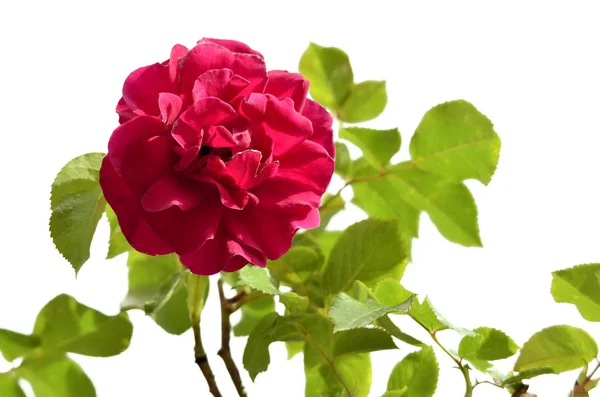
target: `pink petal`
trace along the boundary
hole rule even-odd
[[[303,110],[302,115],[309,119],[313,126],[313,134],[307,139],[314,142],[315,142],[324,147],[331,157],[335,157],[335,146],[333,140],[332,117],[328,111],[316,102],[309,99],[307,99]]]
[[[179,158],[173,150],[173,139],[168,135],[164,135],[139,140],[129,146],[124,156],[121,171],[121,176],[134,192],[141,197],[145,192],[154,182],[167,176],[173,173],[173,166]]]
[[[201,247],[206,241],[212,239],[215,235],[220,222],[223,207],[219,200],[217,190],[212,186],[205,184],[201,191],[202,195],[200,196],[201,202],[195,207],[187,211],[182,211],[179,207],[174,206],[162,211],[150,213],[146,213],[146,220],[158,236],[159,236],[173,248],[180,256],[194,251]]]
[[[138,251],[150,255],[162,255],[174,252],[161,238],[157,236],[144,219],[142,210],[139,204],[139,200],[127,185],[116,172],[112,165],[108,156],[106,156],[103,161],[100,171],[100,184],[102,188],[104,196],[109,204],[116,213],[122,232],[131,246]]]
[[[254,195],[246,191],[227,187],[215,180],[207,176],[198,176],[193,179],[213,185],[218,189],[222,205],[229,209],[238,210],[242,210],[250,202],[257,203],[258,201]]]
[[[320,214],[318,208],[313,208],[306,213],[301,215],[297,217],[292,221],[292,225],[297,228],[310,229],[318,227],[320,223]]]
[[[222,126],[210,126],[205,129],[203,139],[203,145],[209,146],[213,148],[229,148],[234,146],[238,143],[231,132],[226,128]]]
[[[172,125],[180,113],[183,103],[182,99],[178,95],[170,93],[160,93],[158,99],[160,111],[163,121],[168,125]]]
[[[161,120],[155,117],[149,116],[137,116],[118,127],[114,130],[108,143],[108,154],[112,164],[118,173],[121,173],[121,169],[124,155],[131,144],[141,139],[146,139],[155,136],[162,135],[166,133],[165,127]]]
[[[234,75],[232,69],[215,69],[207,71],[203,74],[195,81],[192,93],[193,100],[196,101],[203,98],[210,97],[216,97],[221,99],[227,101],[239,94],[242,90],[250,84],[250,82],[242,77],[237,75]]]
[[[139,110],[148,115],[159,116],[160,112],[158,102],[159,93],[164,92],[175,92],[175,86],[170,77],[168,67],[155,62],[155,64],[137,69],[128,76],[123,87],[123,97],[126,104],[134,111]]]
[[[304,78],[301,74],[295,73],[290,73],[286,71],[275,70],[268,72],[268,82],[265,89],[265,93],[271,94],[280,99],[289,98],[293,99],[295,111],[301,112],[304,107],[309,86],[309,81]]]
[[[132,109],[127,104],[122,96],[117,105],[116,110],[119,116],[119,123],[122,124],[128,121],[134,117],[135,116]]]
[[[262,54],[252,49],[247,45],[241,42],[232,40],[228,40],[209,38],[202,38],[198,43],[207,42],[217,44],[222,46],[228,49],[233,52],[242,53],[252,54],[264,58]]]
[[[248,150],[235,154],[226,166],[229,173],[236,181],[236,185],[241,188],[245,189],[249,186],[253,185],[254,180],[258,172],[258,167],[260,163],[262,154],[258,151],[252,150]]]
[[[146,191],[141,200],[141,205],[146,211],[153,212],[163,211],[173,206],[177,206],[183,211],[187,211],[197,206],[203,201],[202,188],[199,184],[176,176],[171,176],[159,180],[152,184]]]
[[[282,179],[278,174],[274,177],[264,181],[258,186],[255,187],[250,191],[257,196],[261,207],[275,212],[284,213],[294,210],[299,207],[308,206],[312,208],[318,208],[321,202],[322,192],[307,188],[305,185],[297,184],[293,179]]]
[[[179,60],[185,56],[189,50],[185,46],[177,44],[172,48],[169,63],[169,74],[171,81],[177,83],[177,74],[179,66]]]

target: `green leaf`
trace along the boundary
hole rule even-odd
[[[115,257],[130,250],[132,250],[131,247],[124,236],[118,222],[118,220],[114,211],[109,205],[106,205],[106,212],[107,218],[109,222],[110,228],[109,247],[106,259],[110,259]]]
[[[504,387],[509,385],[521,383],[524,380],[533,378],[541,375],[550,374],[555,374],[554,370],[550,367],[538,367],[522,371],[517,374],[510,375],[501,379],[500,384]]]
[[[0,329],[0,351],[6,360],[10,362],[14,361],[16,358],[25,356],[37,347],[39,347],[41,342],[38,336],[34,336],[26,335],[8,330],[4,329]]]
[[[350,397],[339,379],[340,376],[346,385],[350,390],[353,397],[368,397],[372,379],[372,373],[371,362],[369,354],[363,353],[357,354],[348,354],[335,358],[333,362],[337,371],[337,374],[329,364],[322,364],[305,370],[306,376],[305,397],[321,396],[326,397]]]
[[[413,164],[423,169],[443,176],[459,182],[468,179],[476,179],[487,185],[495,171],[498,162],[501,143],[500,139],[494,130],[491,121],[471,104],[463,100],[456,100],[435,106],[424,115],[411,140],[410,149]]]
[[[388,315],[386,315],[379,318],[376,322],[378,326],[384,329],[391,335],[401,341],[414,346],[421,347],[427,346],[426,344],[408,334],[404,333],[396,324],[392,322]]]
[[[556,302],[561,302],[574,304],[584,319],[591,321],[600,321],[600,264],[596,263],[591,263],[553,272],[553,276],[551,292]]]
[[[6,373],[0,373],[0,395],[3,397],[26,397],[24,392],[18,383],[18,378],[15,373],[11,372]]]
[[[434,353],[432,347],[425,347],[418,351],[409,354],[394,367],[389,378],[387,388],[388,391],[400,390],[407,389],[402,396],[409,397],[431,397],[434,395],[438,380],[439,372],[439,367]]]
[[[129,347],[133,329],[127,313],[120,313],[114,316],[108,316],[78,302],[71,296],[63,294],[56,297],[44,306],[39,313],[35,322],[33,334],[41,339],[41,348],[53,352],[70,352],[89,356],[106,357],[120,354]]]
[[[374,294],[377,300],[382,303],[389,306],[393,306],[398,305],[408,300],[414,294],[404,288],[397,280],[391,279],[385,279],[378,283],[374,290]]]
[[[306,312],[309,305],[309,299],[305,296],[301,296],[293,292],[285,292],[278,295],[281,302],[289,311],[293,313],[300,312]]]
[[[39,360],[25,360],[21,366],[17,369],[17,374],[30,383],[36,397],[95,397],[96,393],[95,389],[91,381],[78,364],[65,356],[60,357],[53,357],[43,358]]]
[[[323,275],[323,285],[333,293],[345,290],[350,287],[355,280],[366,282],[374,280],[384,275],[403,263],[406,258],[406,252],[403,240],[398,231],[397,222],[368,219],[348,227],[337,241],[333,248]]]
[[[394,184],[401,199],[418,210],[427,212],[432,221],[440,233],[448,240],[466,246],[482,247],[477,220],[477,208],[474,200],[468,188],[462,183],[456,183],[416,168],[405,168],[399,166],[390,171],[394,174],[389,176]]]
[[[329,310],[329,315],[334,324],[334,332],[362,327],[371,323],[381,317],[392,312],[408,312],[413,301],[412,296],[406,301],[401,304],[393,306],[385,305],[373,299],[368,299],[362,302],[356,300],[344,293],[340,293],[334,299]]]
[[[358,123],[370,120],[375,118],[381,114],[387,105],[386,81],[364,81],[353,86],[348,97],[345,100],[338,112],[338,118],[342,121],[350,123]]]
[[[172,276],[164,282],[159,291],[152,300],[146,303],[144,309],[145,313],[149,316],[162,328],[167,332],[176,335],[180,335],[191,328],[191,323],[188,308],[188,293],[186,276],[188,276],[184,270],[172,275]],[[205,292],[208,293],[208,288]]]
[[[413,318],[430,332],[437,332],[451,328],[446,322],[440,319],[437,312],[433,307],[428,297],[427,296],[421,304],[418,299],[414,299],[413,303],[410,309],[410,313]]]
[[[235,336],[245,336],[249,335],[261,319],[275,311],[275,304],[273,296],[265,296],[247,303],[241,306],[241,320],[234,326],[233,331]]]
[[[335,173],[343,177],[349,176],[351,168],[352,162],[349,150],[346,144],[339,142],[335,142],[336,155],[335,156]]]
[[[321,268],[324,259],[321,253],[315,249],[307,246],[297,246],[292,248],[278,260],[268,262],[268,269],[271,275],[279,281],[292,286],[301,285],[312,276]]]
[[[125,308],[138,308],[143,310],[146,303],[154,299],[160,291],[162,286],[172,280],[172,277],[183,269],[183,267],[175,254],[156,256],[149,256],[133,250],[128,255],[127,265],[129,269],[128,276],[129,286],[128,293],[120,305]]]
[[[598,355],[598,346],[592,337],[584,330],[566,325],[558,325],[546,328],[533,335],[523,346],[514,368],[518,372],[539,367],[550,367],[556,373],[563,372],[576,369],[581,367],[589,362]]]
[[[337,109],[341,106],[348,96],[353,86],[353,74],[347,53],[338,48],[332,47],[323,47],[311,42],[309,46],[302,56],[299,63],[299,71],[304,77],[310,81],[310,93],[313,98],[322,105],[330,109]]]
[[[483,360],[498,360],[510,357],[518,351],[518,345],[507,335],[503,332],[499,330],[487,327],[481,327],[473,330],[477,335],[473,336],[466,336],[461,340],[458,353],[461,358],[473,358]]]
[[[270,294],[275,295],[279,294],[280,291],[271,278],[269,271],[267,269],[256,266],[246,266],[239,271],[240,278],[238,284],[240,286],[247,285],[259,291]]]
[[[404,396],[407,390],[407,387],[403,387],[403,388],[385,392],[382,396],[383,397],[400,397]]]
[[[320,224],[316,229],[312,229],[307,233],[315,234],[319,234],[323,232],[333,217],[334,216],[345,208],[345,202],[343,198],[339,195],[335,196],[331,196],[330,194],[326,194],[323,198],[321,208],[319,209],[321,220]]]
[[[266,371],[270,363],[269,345],[276,341],[285,341],[300,340],[301,336],[296,326],[296,319],[292,317],[283,317],[274,312],[261,319],[251,332],[247,341],[243,356],[243,364],[253,381],[259,373]]]
[[[106,204],[99,183],[99,171],[102,160],[105,155],[101,153],[90,153],[75,158],[65,165],[58,174],[52,185],[51,194],[51,203],[50,232],[57,249],[71,264],[77,273],[90,256],[90,248],[92,239],[99,221],[104,211]]]
[[[380,329],[374,328],[357,328],[334,333],[334,356],[338,356],[350,353],[364,353],[383,350],[397,349],[397,347],[388,333]]]
[[[286,341],[285,344],[288,355],[287,357],[289,361],[291,359],[299,353],[301,353],[304,349],[304,341]]]
[[[397,153],[400,148],[401,142],[401,137],[398,129],[380,130],[352,127],[354,128],[344,128],[339,131],[340,138],[348,140],[357,146],[362,150],[365,159],[373,166],[377,169],[381,169],[388,164],[393,155]]]
[[[491,362],[481,359],[479,359],[475,357],[469,357],[464,360],[467,360],[474,368],[483,373],[487,373],[493,368],[493,364]]]

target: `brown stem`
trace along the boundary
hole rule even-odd
[[[222,397],[215,380],[215,378],[208,361],[202,342],[200,331],[200,322],[195,319],[192,319],[192,326],[194,331],[195,345],[195,362],[199,367],[208,385],[210,393],[215,397]]]
[[[231,327],[230,320],[230,316],[232,312],[231,306],[225,297],[223,289],[223,283],[222,279],[218,279],[218,288],[221,305],[221,330],[222,334],[221,343],[221,347],[218,354],[222,359],[240,397],[247,397],[247,395],[242,382],[240,374],[234,361],[231,355],[230,344]],[[239,300],[234,298],[236,302],[242,299],[242,295]]]

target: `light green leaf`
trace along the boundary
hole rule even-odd
[[[407,386],[403,387],[403,388],[385,392],[382,396],[383,397],[403,397],[405,394],[407,390]]]
[[[501,379],[500,383],[504,388],[508,385],[516,384],[520,383],[524,380],[533,378],[541,375],[550,374],[555,374],[554,370],[550,367],[537,367],[535,368],[529,369],[522,371],[517,374],[513,374],[508,376]]]
[[[371,323],[381,317],[392,312],[408,312],[413,301],[412,296],[406,301],[401,304],[393,306],[385,305],[373,299],[368,299],[362,302],[355,299],[344,293],[340,293],[334,299],[329,310],[329,315],[334,325],[334,332],[362,327]]]
[[[16,370],[18,375],[29,382],[33,390],[36,397],[95,397],[96,393],[95,389],[91,381],[78,364],[65,356],[60,357],[49,357],[36,360],[25,360],[21,366]]]
[[[350,287],[355,280],[366,282],[374,280],[384,275],[400,265],[405,264],[406,254],[403,240],[398,230],[397,222],[368,219],[351,226],[345,230],[333,248],[323,275],[323,285],[333,293],[345,290]]]
[[[476,179],[487,185],[495,171],[498,162],[501,143],[500,139],[494,130],[491,121],[471,104],[463,100],[456,100],[435,106],[424,115],[413,136],[410,145],[410,152],[413,164],[423,169],[443,176],[458,182],[468,179]]]
[[[128,276],[129,286],[128,293],[120,305],[125,308],[133,308],[144,309],[146,303],[154,299],[164,284],[170,282],[173,276],[182,270],[183,267],[175,254],[156,256],[149,256],[133,250],[128,254],[127,265],[129,269]]]
[[[357,328],[334,333],[334,356],[338,356],[350,353],[364,353],[383,350],[397,349],[397,347],[388,333],[380,329],[374,328]]]
[[[3,397],[26,397],[24,392],[18,383],[18,378],[16,374],[12,372],[6,373],[0,373],[0,395]]]
[[[354,128],[344,128],[339,131],[340,138],[348,140],[357,146],[362,150],[365,159],[373,166],[377,169],[381,169],[388,164],[393,155],[397,153],[400,148],[401,142],[401,137],[398,129],[380,130],[352,127]]]
[[[246,266],[239,271],[240,278],[238,284],[240,286],[247,285],[259,291],[270,294],[275,295],[279,294],[280,291],[273,281],[268,270],[257,266]]]
[[[313,234],[319,234],[323,232],[334,216],[345,208],[345,202],[343,198],[339,195],[333,197],[327,193],[323,198],[321,207],[319,210],[321,220],[320,224],[317,228],[309,230],[308,233]]]
[[[355,85],[341,107],[338,112],[338,118],[342,121],[350,123],[359,123],[373,119],[380,115],[384,110],[387,104],[386,81],[365,81]]]
[[[270,363],[269,345],[276,341],[290,341],[299,340],[302,338],[296,326],[297,319],[293,317],[283,317],[274,312],[262,318],[254,328],[249,335],[243,355],[243,364],[253,381],[259,373],[266,371]]]
[[[304,355],[304,365],[305,371],[321,364],[329,364],[333,357],[333,353],[334,339],[332,326],[329,320],[320,314],[310,314],[299,318],[296,325],[305,342]]]
[[[301,285],[318,271],[322,267],[324,257],[314,248],[306,246],[297,246],[291,248],[288,252],[279,259],[274,261],[269,261],[267,267],[271,275],[279,281],[292,286]]]
[[[426,344],[408,334],[404,333],[396,324],[392,322],[388,315],[380,317],[375,324],[384,329],[391,335],[401,341],[414,346],[421,347],[427,346]]]
[[[378,301],[386,305],[391,306],[399,305],[409,299],[414,294],[404,288],[397,280],[393,279],[385,279],[379,282],[375,288],[374,293],[375,296]]]
[[[460,342],[458,353],[461,358],[472,359],[487,360],[491,361],[498,360],[510,357],[518,351],[518,345],[507,335],[503,332],[499,330],[487,327],[481,327],[473,330],[477,335],[472,336],[466,335]]]
[[[483,373],[490,373],[487,371],[489,371],[493,368],[493,364],[491,362],[473,357],[471,357],[464,359],[467,360],[474,368]]]
[[[387,391],[402,390],[407,389],[402,396],[409,397],[432,397],[436,390],[439,374],[439,367],[434,353],[432,347],[425,347],[420,350],[409,354],[393,368],[388,381]]]
[[[75,158],[66,164],[58,174],[52,185],[51,196],[51,203],[50,232],[57,249],[71,264],[77,273],[90,256],[90,248],[92,239],[99,221],[104,211],[106,203],[99,184],[99,171],[102,160],[105,155],[101,153],[90,153]]]
[[[288,360],[292,359],[295,356],[300,353],[304,350],[304,344],[305,342],[301,340],[302,341],[291,341],[285,342],[286,349],[288,354],[287,356]]]
[[[0,351],[7,361],[11,362],[17,358],[25,356],[37,347],[39,347],[41,342],[39,338],[40,337],[27,335],[4,329],[0,329]]]
[[[313,98],[322,105],[330,109],[338,109],[344,102],[350,93],[353,86],[353,74],[347,53],[338,48],[332,47],[323,47],[314,43],[310,43],[309,46],[302,56],[299,63],[299,71],[306,79],[310,81],[310,93]]]
[[[127,314],[123,312],[114,316],[108,316],[78,302],[71,296],[63,294],[54,298],[41,309],[35,322],[33,334],[41,339],[41,348],[51,352],[70,352],[89,356],[106,357],[120,354],[129,346],[132,334],[133,328]]]
[[[191,323],[188,308],[188,302],[187,275],[184,270],[174,274],[164,282],[159,291],[154,298],[146,303],[144,309],[145,313],[149,316],[162,328],[167,332],[176,335],[180,335],[191,328]],[[208,293],[208,288],[205,292]]]
[[[592,337],[584,330],[566,325],[556,325],[544,329],[533,335],[523,346],[514,368],[518,372],[539,367],[550,367],[556,373],[563,372],[576,369],[581,367],[589,362],[598,355],[598,346]]]
[[[306,376],[305,397],[321,396],[326,397],[350,397],[339,379],[340,376],[354,397],[368,397],[372,379],[372,373],[371,362],[369,354],[363,353],[359,354],[347,354],[334,359],[333,361],[339,377],[330,365],[326,364],[322,364],[305,370]]]
[[[339,142],[335,142],[336,153],[335,158],[335,173],[343,177],[347,177],[350,173],[352,162],[349,150],[346,144]]]
[[[132,249],[123,234],[118,222],[118,220],[114,211],[108,204],[106,207],[106,212],[107,218],[109,222],[110,228],[109,247],[107,255],[107,259],[113,258]]]
[[[285,292],[278,295],[281,302],[291,313],[302,312],[306,312],[309,305],[309,299],[305,296],[301,296],[293,292]]]
[[[235,336],[248,336],[261,319],[266,316],[275,311],[275,304],[273,296],[265,296],[247,303],[241,306],[241,320],[234,326],[233,331]]]
[[[413,318],[430,332],[437,332],[451,328],[444,321],[440,320],[438,314],[433,307],[430,300],[426,297],[421,304],[418,299],[414,299],[413,303],[410,309],[410,313]]]
[[[553,278],[552,283],[551,292],[556,302],[572,303],[576,306],[583,318],[589,321],[600,321],[600,264],[596,263],[591,263],[577,266],[551,273]]]

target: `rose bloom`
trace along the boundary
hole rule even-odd
[[[235,271],[250,263],[264,268],[268,259],[277,259],[289,250],[293,236],[299,228],[312,228],[319,225],[318,207],[334,171],[334,150],[331,115],[322,107],[306,97],[309,83],[299,74],[276,70],[267,72],[262,55],[240,42],[204,38],[191,51],[180,45],[173,47],[169,60],[137,69],[124,82],[123,95],[116,108],[121,125],[113,131],[100,172],[100,183],[107,201],[114,210],[126,240],[138,251],[152,256],[176,252],[184,265],[196,274],[208,275],[223,271]]]

